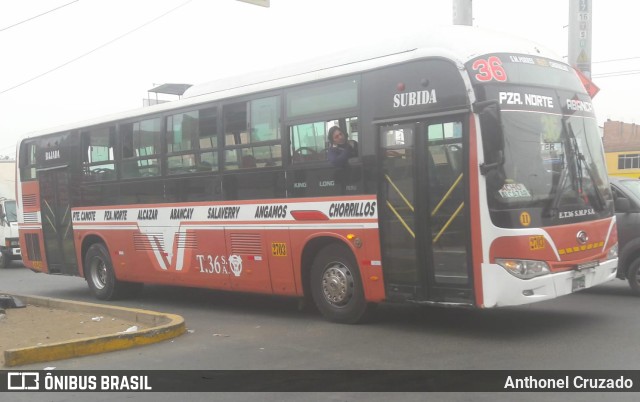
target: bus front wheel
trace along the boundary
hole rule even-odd
[[[326,318],[335,322],[353,324],[360,322],[367,318],[370,307],[364,298],[364,292],[359,270],[354,256],[344,245],[332,244],[323,248],[314,259],[311,269],[311,291],[313,299],[317,307]]]
[[[628,282],[632,291],[635,296],[640,296],[640,256],[634,260],[630,264],[627,272],[627,276]]]
[[[91,290],[97,299],[104,300],[111,300],[136,294],[142,289],[142,284],[138,283],[132,283],[119,281],[116,277],[108,250],[102,243],[95,243],[89,247],[85,256],[85,277]]]

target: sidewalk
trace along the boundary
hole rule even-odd
[[[181,316],[150,311],[89,303],[21,295],[12,295],[22,301],[27,307],[6,309],[4,318],[0,318],[0,352],[3,352],[4,359],[0,358],[0,366],[10,367],[34,363],[58,360],[131,348],[158,342],[179,336],[186,331],[184,320]]]

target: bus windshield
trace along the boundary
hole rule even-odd
[[[602,216],[610,216],[612,197],[608,184],[597,125],[593,117],[573,116],[525,111],[502,111],[501,116],[505,141],[503,166],[487,178],[487,189],[494,223],[503,227],[513,227],[513,219],[506,212],[513,209],[526,210],[533,217],[532,221],[545,225],[554,225],[591,219]]]
[[[9,222],[17,222],[16,203],[15,201],[6,201],[5,204],[5,212],[6,216],[5,219]]]
[[[499,164],[486,174],[488,204],[493,223],[504,228],[553,226],[610,217],[613,213],[612,196],[608,183],[603,151],[592,103],[580,79],[571,66],[551,59],[529,55],[497,53],[480,56],[467,63],[479,101],[497,100],[504,142]],[[490,146],[484,150],[486,155],[493,152]]]

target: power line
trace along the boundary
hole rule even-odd
[[[640,59],[640,56],[634,56],[636,57],[631,57],[615,59],[606,60],[598,61],[593,61],[592,64],[601,63],[613,62],[622,61],[632,60],[636,59]]]
[[[604,78],[622,76],[640,74],[640,70],[628,70],[624,71],[611,72],[605,73],[595,74],[591,77],[596,78]]]
[[[22,21],[6,27],[0,29],[0,32],[4,31],[19,25],[37,18],[45,15],[62,8],[79,1],[80,0],[75,0],[68,3],[55,8]]]
[[[0,95],[22,86],[55,71],[91,54],[113,43],[126,36],[135,32],[184,6],[194,0],[187,0],[187,1],[170,10],[135,28],[103,44],[81,55],[47,71],[11,87],[0,91]]]

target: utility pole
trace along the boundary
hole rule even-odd
[[[453,0],[453,25],[465,25],[472,26],[472,0]]]
[[[587,78],[591,79],[591,48],[592,26],[592,0],[569,0],[569,24],[568,53],[568,63],[584,74]]]

